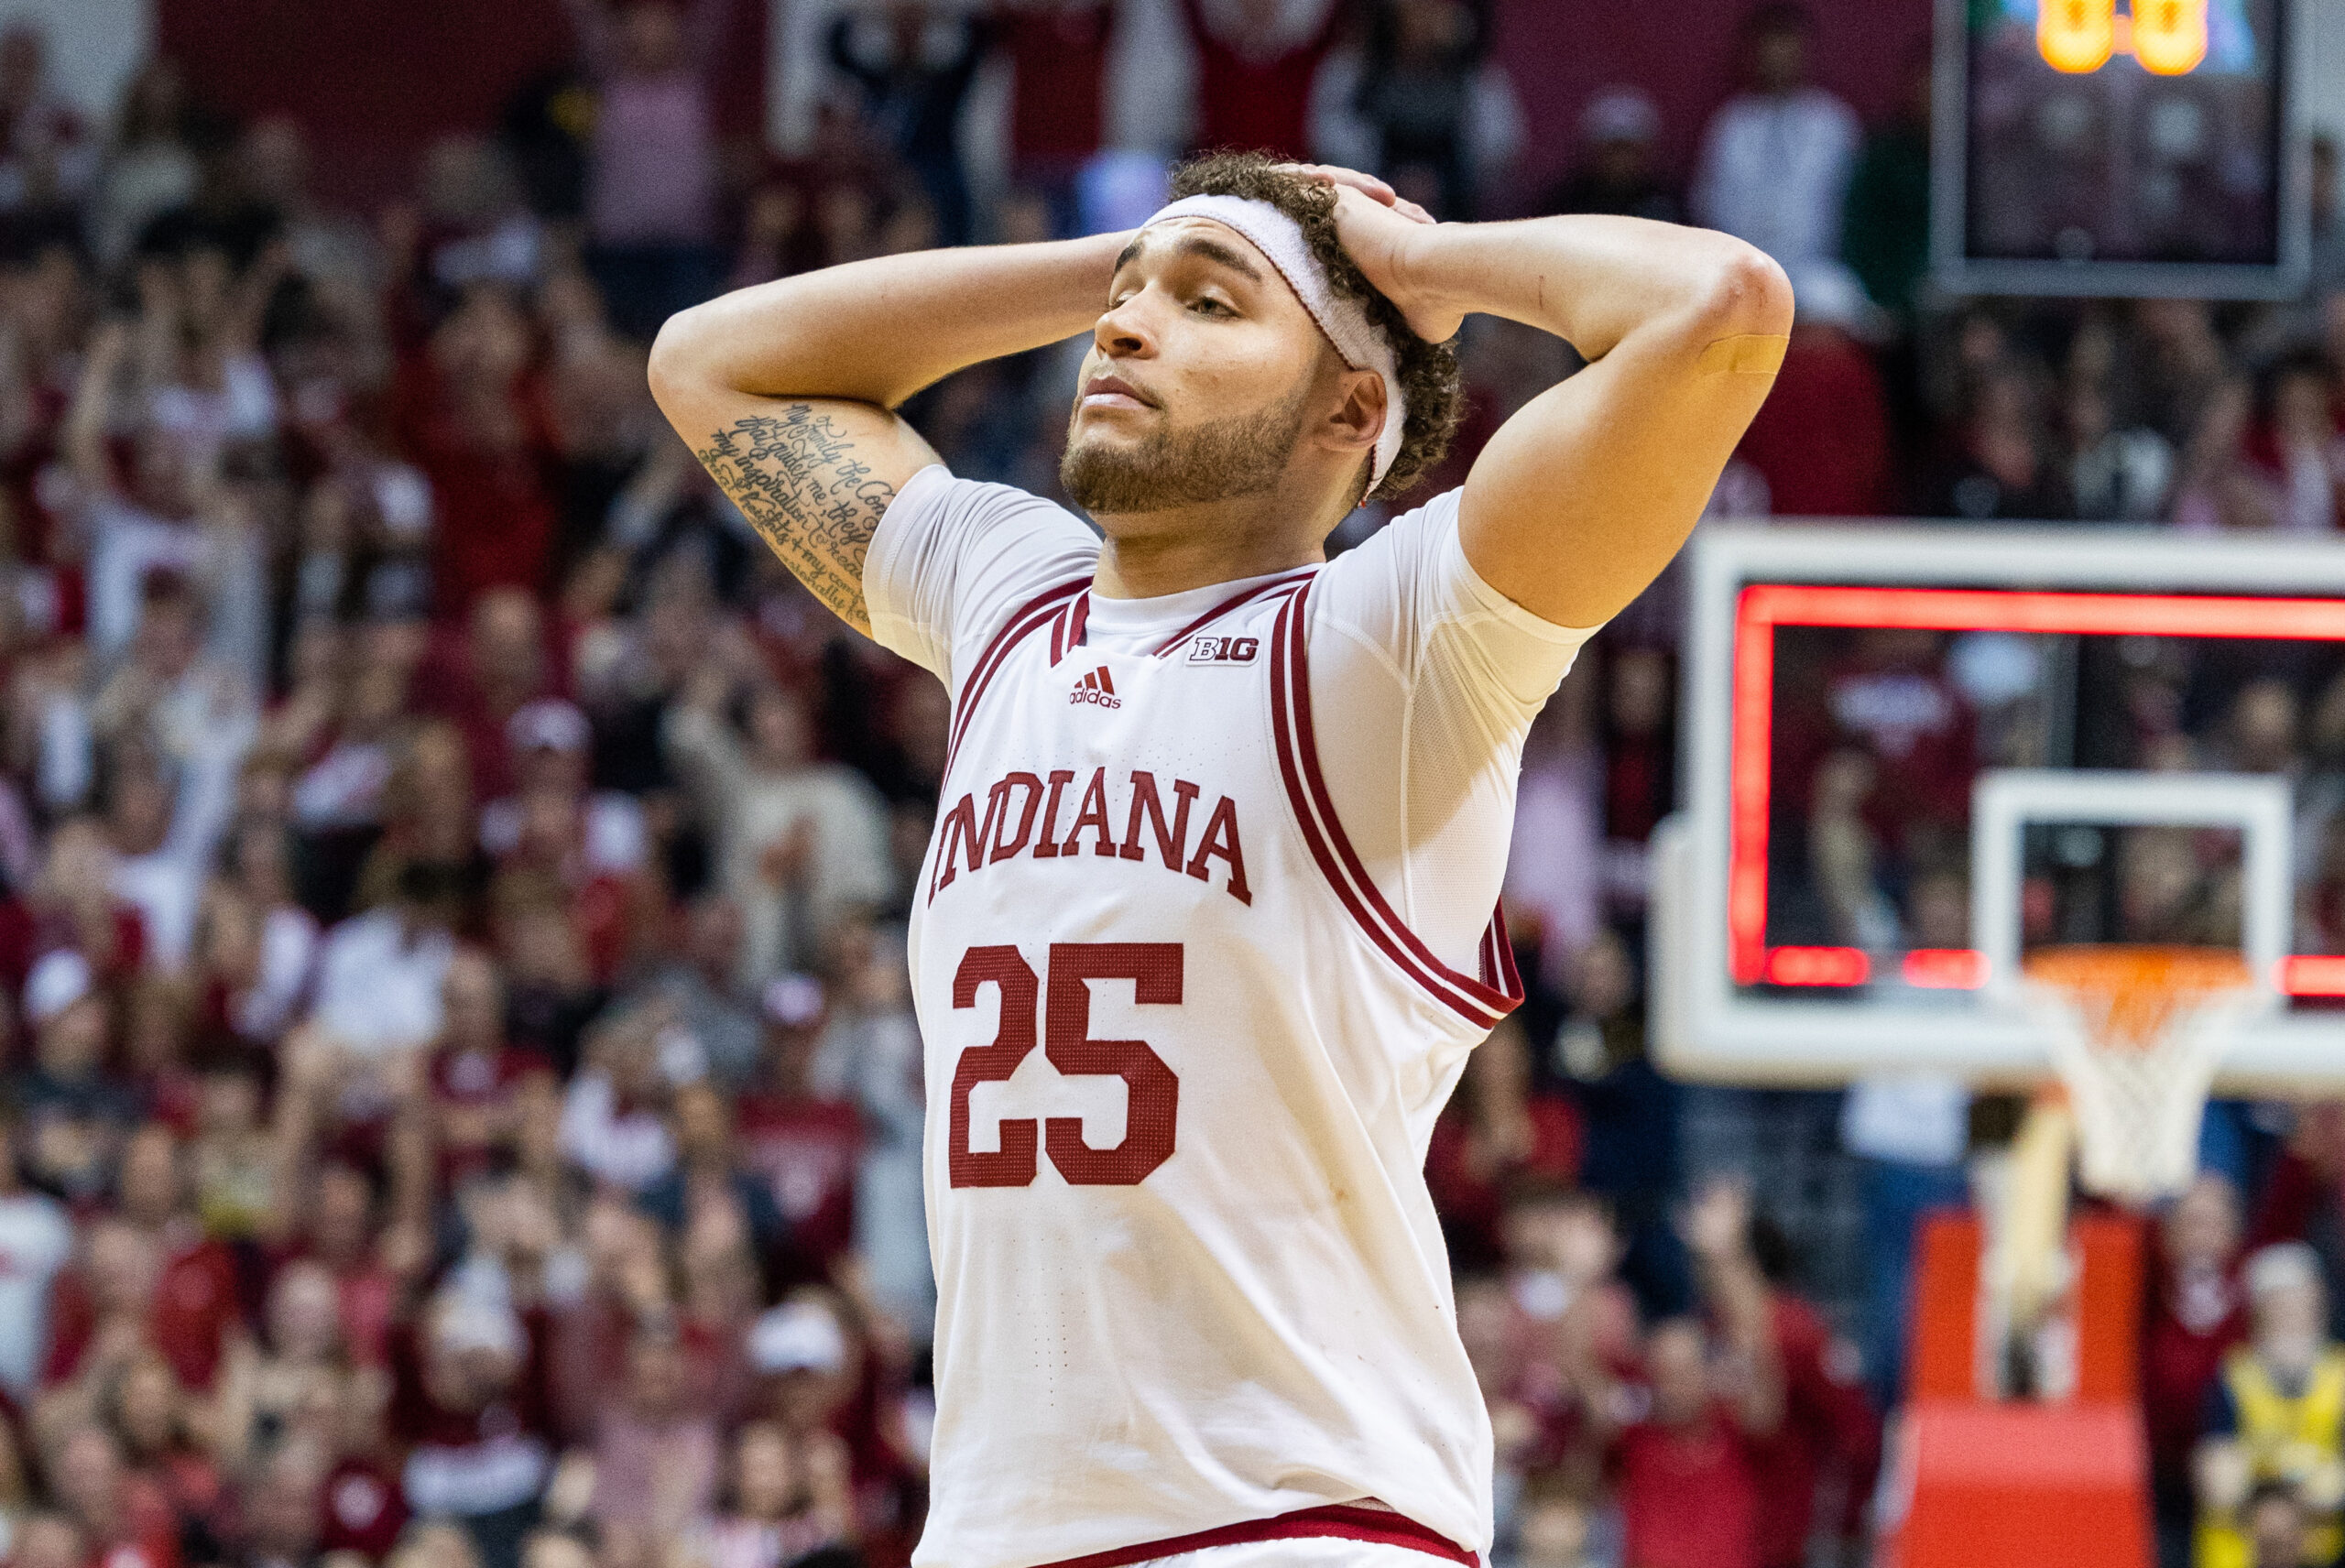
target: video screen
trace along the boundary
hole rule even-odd
[[[2280,0],[1969,0],[1967,40],[1965,259],[1978,262],[2164,263],[2276,266],[2280,263],[2285,72]]]

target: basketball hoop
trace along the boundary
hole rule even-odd
[[[2136,1206],[2181,1191],[2195,1176],[2201,1115],[2216,1073],[2239,1027],[2269,1000],[2237,950],[2190,946],[2077,945],[2040,950],[2025,957],[2020,1001],[2040,1031],[2076,1117],[2081,1183],[2089,1190]]]

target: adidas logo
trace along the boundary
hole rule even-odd
[[[1070,704],[1087,703],[1113,710],[1121,706],[1120,699],[1116,695],[1108,670],[1103,665],[1081,677],[1070,695]]]

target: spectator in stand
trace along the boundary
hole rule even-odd
[[[1678,1090],[1654,1065],[1649,1053],[1644,1007],[1633,962],[1619,932],[1609,928],[1573,958],[1566,975],[1567,1012],[1553,1044],[1553,1065],[1569,1077],[1572,1094],[1580,1107],[1587,1144],[1581,1179],[1589,1192],[1609,1205],[1631,1247],[1630,1273],[1647,1301],[1668,1304],[1680,1297],[1682,1269],[1663,1232],[1664,1208],[1679,1183]]]
[[[443,615],[465,614],[475,597],[497,586],[542,591],[555,528],[555,513],[544,479],[552,451],[552,432],[530,368],[530,322],[506,285],[480,281],[464,289],[457,304],[403,360],[394,392],[396,437],[431,487],[435,515],[432,535],[435,606]]]
[[[1760,1568],[1761,1494],[1768,1446],[1783,1425],[1784,1393],[1763,1279],[1743,1244],[1748,1224],[1747,1198],[1737,1187],[1715,1186],[1689,1211],[1685,1236],[1722,1331],[1716,1345],[1699,1319],[1672,1318],[1655,1325],[1645,1343],[1645,1374],[1650,1388],[1650,1413],[1619,1430],[1611,1444],[1624,1527],[1624,1568]]]
[[[2174,453],[2164,439],[2147,427],[2118,428],[2110,389],[2099,380],[2072,375],[2063,397],[2061,426],[2069,454],[2067,480],[2077,518],[2085,521],[2154,522],[2165,515],[2175,472]]]
[[[189,203],[196,194],[201,170],[189,137],[191,115],[184,77],[175,62],[158,57],[147,62],[124,85],[113,133],[93,193],[91,245],[101,266],[112,270],[130,256],[148,223],[159,214]]]
[[[845,922],[835,932],[825,985],[834,1004],[818,1075],[827,1089],[858,1104],[866,1135],[856,1179],[856,1246],[865,1268],[863,1287],[894,1322],[906,1325],[915,1339],[924,1342],[932,1335],[936,1297],[925,1235],[922,1146],[925,1094],[921,1077],[921,1039],[911,1007],[901,947],[864,922]]]
[[[760,1028],[757,1011],[735,987],[740,965],[743,929],[739,909],[723,893],[704,893],[691,902],[682,914],[684,931],[676,959],[661,966],[646,983],[646,989],[661,998],[682,1026],[697,1041],[709,1073],[728,1088],[736,1088],[750,1078],[758,1062]]]
[[[2274,1482],[2258,1486],[2242,1507],[2243,1530],[2250,1552],[2244,1562],[2251,1568],[2302,1568],[2310,1559],[2315,1514],[2294,1486]]]
[[[832,25],[827,42],[832,64],[860,89],[865,114],[881,139],[889,144],[924,191],[935,225],[935,244],[965,245],[976,235],[960,126],[962,110],[989,43],[989,25],[984,17],[922,6],[914,0],[892,0],[884,9],[841,15]]]
[[[2345,1341],[2345,1102],[2325,1101],[2297,1107],[2288,1137],[2274,1160],[2253,1209],[2245,1247],[2252,1252],[2280,1242],[2302,1242],[2313,1247],[2321,1266],[2330,1337]]]
[[[1516,1551],[1510,1568],[1598,1568],[1603,1563],[1586,1494],[1566,1477],[1552,1473],[1534,1478],[1523,1490],[1516,1530]]]
[[[1589,98],[1579,117],[1580,161],[1567,177],[1549,190],[1539,204],[1543,211],[1559,213],[1597,212],[1642,217],[1662,222],[1683,223],[1685,215],[1683,198],[1656,167],[1655,146],[1662,127],[1659,112],[1643,90],[1626,85],[1603,88]]]
[[[2345,512],[2345,429],[2340,429],[2335,379],[2328,364],[2318,351],[2307,350],[2285,357],[2266,373],[2258,400],[2259,413],[2248,437],[2247,456],[2274,500],[2275,525],[2280,533],[2319,538],[2335,533]]]
[[[56,1440],[45,1457],[52,1491],[83,1539],[97,1545],[99,1560],[121,1568],[179,1568],[180,1558],[175,1523],[164,1512],[135,1508],[120,1444],[109,1431],[93,1421],[74,1426]]]
[[[394,903],[346,920],[328,933],[321,956],[315,1005],[311,1022],[327,1043],[360,1062],[381,1062],[421,1051],[443,1028],[442,989],[455,950],[453,930],[460,910],[461,881],[456,868],[441,863],[416,862],[401,870]]]
[[[1374,168],[1400,188],[1434,196],[1425,205],[1438,217],[1463,219],[1474,216],[1488,176],[1508,162],[1522,141],[1521,109],[1504,75],[1487,62],[1491,18],[1487,5],[1460,0],[1381,0],[1369,10],[1368,30],[1352,92],[1352,107],[1374,138]]]
[[[801,695],[785,687],[761,681],[742,692],[721,667],[704,666],[666,717],[662,738],[679,775],[690,783],[701,817],[714,835],[718,878],[742,912],[747,932],[738,978],[745,986],[760,986],[782,971],[813,968],[833,929],[845,917],[882,903],[888,895],[886,826],[878,795],[868,783],[843,766],[816,760],[811,716]]]
[[[1497,1261],[1503,1195],[1511,1185],[1524,1181],[1545,1185],[1567,1185],[1577,1177],[1582,1144],[1578,1116],[1571,1102],[1559,1094],[1532,1093],[1531,1052],[1522,1025],[1510,1018],[1470,1057],[1456,1094],[1436,1122],[1426,1159],[1427,1181],[1445,1222],[1452,1256],[1461,1269],[1487,1268]]]
[[[2188,1568],[2196,1508],[2190,1469],[2208,1399],[2229,1355],[2248,1334],[2247,1304],[2238,1279],[2241,1225],[2238,1195],[2227,1178],[2203,1173],[2169,1205],[2159,1225],[2159,1247],[2152,1260],[2143,1345],[2142,1398],[2150,1446],[2152,1491],[2162,1568]]]
[[[1930,149],[1934,60],[1926,40],[1914,48],[1906,64],[1904,90],[1892,120],[1866,136],[1849,180],[1840,256],[1859,278],[1871,300],[1903,323],[1910,323],[1917,309],[1916,291],[1929,267]]]
[[[401,1477],[406,1508],[416,1516],[454,1520],[464,1526],[482,1568],[519,1568],[521,1544],[535,1523],[552,1460],[541,1324],[498,1300],[445,1290],[431,1301],[420,1323],[404,1325],[392,1337],[392,1367],[396,1381],[391,1417],[392,1432],[409,1449]]]
[[[1118,9],[1107,0],[1004,0],[994,14],[999,46],[1011,69],[1010,174],[1016,184],[1043,199],[1052,218],[1052,237],[1070,237],[1076,232],[1076,175],[1105,143],[1107,68]]]
[[[1796,304],[1794,331],[1773,390],[1745,436],[1739,452],[1765,479],[1773,513],[1785,517],[1874,517],[1893,509],[1892,456],[1884,386],[1864,338],[1874,335],[1878,316],[1849,268],[1826,261],[1797,267],[1793,274]]]
[[[570,1160],[595,1181],[635,1194],[655,1188],[675,1167],[678,1149],[663,1114],[672,1077],[698,1071],[697,1052],[681,1030],[668,1030],[658,1009],[640,1007],[598,1026],[580,1071],[571,1081],[561,1116],[562,1148]]]
[[[426,1062],[442,1183],[450,1190],[514,1156],[529,1100],[559,1095],[553,1064],[540,1052],[510,1044],[506,1037],[503,985],[492,958],[468,948],[451,957],[442,983],[442,1027]]]
[[[1968,520],[2059,521],[2073,517],[2074,503],[2046,439],[2050,427],[2045,414],[2045,387],[2040,365],[2008,359],[1989,367],[1977,380],[1946,454],[1924,479],[1917,500],[1922,515]]]
[[[1197,147],[1252,147],[1304,158],[1310,150],[1307,120],[1312,82],[1333,45],[1343,10],[1331,0],[1181,0],[1196,60],[1195,121],[1189,139]]]
[[[2306,1546],[2306,1563],[2333,1562],[2345,1537],[2338,1513],[2345,1498],[2345,1351],[2326,1330],[2327,1307],[2318,1257],[2303,1243],[2280,1243],[2252,1255],[2243,1274],[2252,1325],[2249,1342],[2230,1353],[2208,1398],[2194,1468],[2198,1504],[2197,1562],[2200,1568],[2230,1568],[2252,1561],[2242,1509],[2256,1486],[2271,1481],[2287,1485],[2316,1511]]]
[[[763,1040],[759,1074],[738,1102],[745,1164],[761,1177],[790,1231],[793,1265],[810,1277],[791,1283],[826,1281],[848,1249],[854,1232],[856,1171],[863,1138],[859,1111],[852,1102],[823,1095],[813,1083],[825,1012],[823,984],[810,975],[787,975],[769,983],[762,996]]]
[[[1724,1314],[1738,1308],[1730,1290],[1755,1268],[1762,1280],[1773,1356],[1783,1383],[1783,1424],[1775,1439],[1754,1451],[1759,1486],[1755,1534],[1761,1568],[1803,1568],[1813,1540],[1829,1540],[1838,1561],[1851,1560],[1861,1546],[1860,1522],[1881,1455],[1881,1425],[1861,1384],[1862,1359],[1856,1346],[1837,1335],[1816,1307],[1786,1286],[1793,1257],[1782,1231],[1763,1215],[1748,1212],[1748,1196],[1740,1184],[1714,1181],[1695,1199],[1693,1225],[1726,1225],[1707,1213],[1710,1206],[1746,1209],[1743,1236],[1739,1244],[1717,1240],[1717,1250],[1741,1247],[1725,1270],[1697,1246],[1697,1285],[1717,1333],[1729,1329]]]
[[[1690,202],[1696,222],[1742,237],[1787,267],[1839,257],[1843,203],[1861,128],[1848,104],[1807,79],[1816,25],[1805,6],[1770,0],[1748,14],[1740,34],[1747,87],[1718,108],[1705,133]]]
[[[2210,387],[2181,447],[2171,506],[2172,521],[2178,531],[2201,534],[2233,530],[2263,531],[2278,527],[2279,501],[2267,476],[2246,460],[2253,398],[2244,381],[2230,377]]]
[[[47,1350],[49,1304],[52,1282],[71,1259],[76,1232],[63,1207],[53,1197],[26,1184],[17,1109],[0,1112],[0,1395],[21,1408],[34,1393]]]
[[[277,414],[273,386],[245,338],[257,331],[260,294],[250,290],[232,320],[214,323],[193,375],[214,387],[180,386],[178,346],[191,328],[204,329],[183,306],[169,262],[157,260],[142,269],[147,297],[135,345],[129,323],[102,326],[93,343],[63,433],[90,541],[90,629],[93,650],[110,659],[128,650],[141,621],[142,589],[158,571],[191,576],[200,583],[213,651],[251,679],[266,639],[257,531],[242,498],[216,480],[225,442],[254,438],[268,430]],[[131,474],[121,483],[109,441],[126,389],[142,413],[130,429]]]
[[[768,1421],[744,1424],[735,1440],[729,1465],[728,1502],[716,1518],[705,1524],[693,1546],[708,1568],[787,1568],[813,1562],[817,1553],[854,1540],[855,1522],[846,1451],[835,1438],[809,1444],[802,1456],[783,1429]]]
[[[737,1229],[760,1259],[778,1259],[788,1240],[787,1228],[768,1184],[748,1168],[734,1133],[733,1111],[725,1095],[706,1082],[679,1086],[670,1099],[669,1127],[677,1159],[671,1170],[638,1194],[638,1207],[662,1224],[671,1236],[680,1236],[712,1209],[726,1209],[737,1216]]]
[[[640,1328],[627,1348],[624,1381],[617,1400],[604,1410],[594,1448],[594,1519],[605,1532],[640,1531],[653,1542],[667,1542],[706,1517],[715,1499],[721,1453],[714,1421],[696,1405],[688,1381],[686,1359],[671,1328]]]
[[[60,1275],[51,1301],[51,1343],[45,1381],[51,1388],[69,1383],[94,1394],[143,1342],[165,1356],[184,1388],[209,1392],[242,1316],[234,1257],[224,1244],[204,1236],[189,1203],[178,1140],[167,1127],[148,1123],[125,1142],[120,1160],[115,1223],[121,1227],[102,1254],[93,1241],[82,1269]]]
[[[667,317],[715,293],[725,273],[717,245],[719,159],[710,82],[733,9],[731,0],[566,0],[597,100],[587,162],[586,212],[590,264],[619,328],[647,341]]]
[[[19,17],[0,30],[0,208],[18,207],[46,180],[60,198],[77,201],[88,189],[97,170],[99,150],[81,115],[49,80],[47,38],[38,22]]]
[[[289,267],[310,287],[326,291],[338,310],[370,306],[382,282],[382,260],[376,236],[352,214],[322,205],[311,187],[311,158],[308,138],[299,122],[284,115],[257,120],[245,131],[236,151],[243,180],[253,197],[271,209]]]

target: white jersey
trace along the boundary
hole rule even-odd
[[[1507,844],[1502,818],[1463,864],[1412,878],[1410,845],[1440,842],[1449,819],[1410,829],[1410,789],[1368,856],[1347,831],[1327,761],[1400,779],[1415,713],[1449,709],[1443,733],[1480,734],[1477,768],[1450,768],[1449,817],[1507,806],[1522,731],[1587,634],[1546,626],[1479,583],[1456,542],[1456,496],[1441,497],[1336,563],[1155,601],[1096,602],[1088,589],[1098,546],[1073,516],[1018,492],[955,480],[933,467],[907,483],[874,538],[864,584],[877,636],[945,678],[955,698],[942,808],[911,917],[911,963],[927,1068],[926,1190],[938,1295],[933,1500],[918,1568],[1104,1567],[1220,1543],[1309,1537],[1380,1541],[1466,1563],[1491,1540],[1491,1432],[1456,1323],[1446,1255],[1421,1171],[1432,1127],[1472,1048],[1522,995],[1495,905]],[[1388,677],[1408,699],[1331,713],[1314,660]],[[1478,895],[1478,929],[1430,942],[1394,909],[1398,887],[1433,909]]]

